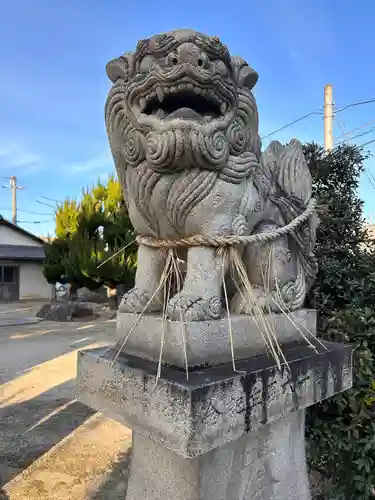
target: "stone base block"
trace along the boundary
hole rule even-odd
[[[186,459],[155,443],[138,433],[133,434],[133,452],[126,500],[167,500],[171,499],[186,500],[309,500],[310,496],[305,456],[304,435],[304,409],[290,414],[285,418],[274,423],[266,425],[257,432],[250,433],[229,444],[193,459]]]
[[[222,318],[217,320],[194,322],[186,322],[182,325],[179,321],[166,320],[164,324],[164,334],[163,363],[183,369],[185,365],[184,335],[186,342],[187,363],[190,368],[204,367],[208,359],[211,366],[230,362],[232,357],[231,351],[228,318]],[[117,337],[119,341],[123,340],[128,334],[132,330],[123,348],[124,353],[144,359],[157,362],[159,358],[163,326],[163,320],[161,316],[152,314],[140,316],[135,314],[118,312]],[[309,338],[316,332],[316,310],[303,309],[291,313],[287,316],[282,314],[276,314],[264,315],[268,328],[272,328],[279,343],[283,345],[294,342],[307,343],[302,338],[301,333]],[[245,359],[263,353],[265,349],[265,342],[263,336],[264,327],[259,320],[252,316],[240,315],[233,315],[231,319],[235,355],[235,359]]]
[[[292,412],[297,412],[337,393],[350,388],[352,384],[352,347],[327,342],[325,348],[318,344],[315,351],[305,345],[285,346],[284,353],[288,363],[279,370],[272,359],[264,355],[237,362],[237,373],[229,364],[193,371],[187,381],[185,373],[181,370],[163,367],[161,377],[156,384],[157,364],[121,353],[114,364],[115,350],[96,349],[79,352],[77,381],[79,400],[121,422],[138,433],[184,458],[194,458],[256,432],[267,425],[289,417]]]

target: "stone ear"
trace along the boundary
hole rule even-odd
[[[119,79],[123,79],[126,81],[128,80],[130,73],[132,61],[132,53],[128,53],[121,56],[110,61],[106,66],[106,71],[109,78],[114,83]]]
[[[235,56],[231,58],[233,68],[235,77],[237,82],[240,87],[244,87],[250,90],[255,86],[257,82],[259,77],[258,73],[247,64],[245,60],[240,57]]]

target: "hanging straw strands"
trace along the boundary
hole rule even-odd
[[[265,341],[265,345],[267,346],[279,369],[281,369],[281,363],[280,356],[286,365],[286,360],[278,343],[275,334],[271,325],[259,304],[257,299],[255,296],[253,288],[247,275],[246,269],[237,249],[231,247],[231,260],[233,263],[234,269],[240,279],[239,289],[241,289],[241,283],[247,295],[248,301],[244,293],[242,293],[242,297],[249,311],[253,311],[255,317],[256,315],[260,323],[258,327]]]
[[[123,252],[138,240],[134,239],[115,253],[98,265],[97,268],[98,269],[103,266],[108,262],[118,255]]]
[[[225,271],[226,263],[228,259],[228,249],[224,248],[222,251],[222,265],[221,263],[222,271],[222,283],[224,294],[226,309],[228,320],[228,331],[230,342],[231,353],[232,361],[233,371],[237,373],[246,373],[244,372],[239,372],[236,367],[234,348],[234,343],[231,318],[226,282],[225,279]]]
[[[165,332],[166,308],[170,298],[170,293],[172,278],[172,265],[167,273],[166,279],[165,281],[163,294],[164,298],[163,304],[162,327],[162,333],[160,347],[160,352],[159,356],[157,374],[155,384],[155,388],[161,375],[162,361],[163,350],[164,346]],[[170,252],[170,258],[172,264],[172,252]]]
[[[154,292],[140,314],[138,314],[136,318],[120,346],[112,362],[112,367],[125,345],[131,334],[139,323],[141,318],[162,288],[162,287],[166,285],[168,278],[172,268],[172,263],[171,252],[169,252],[167,256],[166,262],[159,282]]]
[[[180,318],[181,330],[183,342],[184,355],[185,365],[186,377],[188,381],[189,376],[188,369],[188,362],[186,344],[186,338],[185,325],[183,319],[180,297],[180,291],[182,287],[182,278],[175,253],[172,249],[171,252],[171,256],[174,267],[175,274],[176,276],[178,295],[179,304]]]

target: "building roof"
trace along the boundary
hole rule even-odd
[[[40,247],[23,245],[0,245],[0,259],[23,260],[27,260],[44,261],[45,257],[44,247]]]
[[[367,227],[368,234],[371,239],[375,239],[375,224],[366,224],[366,229]]]
[[[44,242],[48,243],[52,243],[56,238],[52,236],[40,236],[38,237],[44,241]]]
[[[37,242],[43,245],[44,243],[43,239],[40,238],[29,232],[18,226],[3,218],[3,217],[0,213],[0,225],[3,225],[31,239],[32,240]]]

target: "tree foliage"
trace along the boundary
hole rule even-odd
[[[352,343],[355,347],[353,381],[352,389],[309,409],[307,419],[308,453],[311,467],[321,472],[329,486],[320,499],[349,500],[374,498],[372,491],[375,480],[375,354],[375,254],[364,226],[363,204],[358,195],[359,180],[365,157],[357,148],[347,146],[335,149],[328,155],[317,144],[307,144],[304,149],[314,180],[315,195],[318,199],[321,223],[318,230],[316,253],[319,260],[319,272],[314,297],[310,297],[318,311],[318,327],[320,336],[326,340]]]
[[[85,287],[94,290],[103,285],[114,288],[119,284],[131,282],[134,276],[136,265],[136,249],[134,241],[134,231],[128,215],[119,183],[111,175],[105,185],[99,181],[92,189],[85,189],[79,202],[67,199],[58,209],[56,215],[56,240],[46,246],[46,263],[44,267],[44,273],[49,283],[66,282],[71,284],[73,291],[80,287]]]

